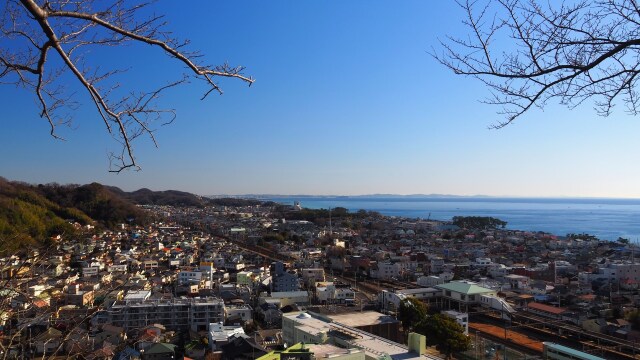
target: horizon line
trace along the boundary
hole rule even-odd
[[[251,198],[260,197],[284,197],[288,198],[301,197],[315,197],[338,198],[353,198],[376,197],[390,197],[407,198],[411,197],[418,198],[471,198],[516,199],[580,199],[603,200],[640,200],[640,197],[624,197],[602,196],[583,196],[561,195],[543,195],[537,196],[515,195],[483,195],[479,194],[475,195],[436,194],[355,194],[345,195],[323,194],[272,194],[264,193],[262,194],[219,194],[199,195],[206,197],[247,197]]]

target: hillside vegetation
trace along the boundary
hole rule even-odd
[[[196,207],[203,207],[208,204],[207,199],[201,197],[190,193],[174,190],[158,191],[154,191],[144,188],[131,192],[126,192],[116,187],[106,187],[112,192],[136,204],[145,205],[162,205]]]
[[[134,220],[138,223],[143,223],[147,221],[146,213],[128,201],[115,194],[102,185],[95,183],[87,185],[60,185],[56,184],[38,185],[30,185],[25,183],[13,182],[0,178],[0,253],[13,252],[20,249],[41,244],[47,244],[51,236],[60,235],[66,237],[73,236],[78,230],[72,223],[83,225],[91,224],[107,227],[130,220]]]

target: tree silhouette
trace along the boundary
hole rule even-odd
[[[485,101],[499,106],[505,118],[491,127],[500,128],[512,122],[533,107],[544,107],[549,100],[557,100],[561,104],[572,108],[589,99],[594,100],[597,112],[604,116],[609,115],[617,103],[623,103],[630,114],[638,114],[639,97],[636,90],[637,76],[640,71],[640,8],[635,0],[583,0],[564,2],[529,0],[468,0],[458,3],[467,14],[463,22],[469,30],[468,36],[460,38],[450,37],[441,42],[442,49],[433,51],[432,55],[456,74],[467,75],[478,79],[491,89],[493,95]]]
[[[187,82],[189,77],[199,80],[206,85],[203,99],[213,92],[223,93],[215,79],[225,77],[240,79],[249,84],[253,83],[253,79],[242,74],[244,67],[234,67],[227,64],[213,66],[201,64],[200,54],[186,49],[189,41],[180,41],[164,30],[163,15],[149,15],[148,3],[135,4],[131,1],[5,0],[5,6],[0,17],[0,29],[2,36],[0,43],[0,81],[4,84],[11,84],[31,90],[37,100],[39,115],[48,121],[51,135],[59,139],[56,130],[59,125],[71,123],[73,111],[77,105],[71,92],[64,86],[73,80],[88,94],[99,117],[105,125],[108,133],[122,146],[109,154],[111,164],[110,171],[119,172],[128,168],[139,168],[134,153],[133,142],[141,136],[148,136],[157,147],[154,135],[155,125],[170,123],[175,117],[174,109],[158,107],[157,100],[163,91]],[[86,55],[91,49],[123,46],[128,43],[147,45],[161,50],[146,61],[152,61],[154,56],[164,53],[188,71],[181,78],[151,90],[144,90],[137,88],[120,89],[112,77],[124,71],[109,64],[95,64],[88,61]]]

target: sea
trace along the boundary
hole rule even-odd
[[[456,216],[491,216],[507,222],[507,229],[537,232],[541,231],[560,236],[564,236],[571,233],[578,234],[584,233],[596,236],[600,239],[614,241],[621,237],[635,243],[640,241],[640,199],[574,198],[508,198],[486,197],[400,197],[298,196],[281,197],[274,196],[265,198],[279,203],[293,205],[295,201],[299,201],[301,206],[313,209],[343,207],[351,211],[364,210],[375,211],[388,216],[428,219],[447,221]]]

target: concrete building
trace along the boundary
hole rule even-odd
[[[284,263],[277,261],[279,262],[274,262],[271,266],[271,273],[272,277],[271,286],[271,290],[274,292],[281,292],[296,291],[300,289],[300,286],[296,272],[288,272]]]
[[[127,301],[126,296],[124,301],[116,301],[107,311],[108,322],[115,326],[123,327],[126,331],[156,323],[165,326],[168,330],[184,331],[188,330],[197,331],[207,330],[210,323],[225,321],[225,307],[223,301],[217,298],[189,298],[159,299],[153,300],[148,298],[142,301]]]
[[[307,305],[310,303],[309,294],[307,291],[289,291],[285,292],[272,292],[270,298],[275,299],[279,299],[280,303],[280,307],[282,307],[293,304],[300,305]]]
[[[181,285],[196,284],[200,284],[202,280],[207,280],[205,273],[195,268],[187,267],[189,268],[182,268],[178,274],[178,284]]]
[[[430,302],[435,299],[441,297],[443,291],[433,288],[422,288],[418,289],[405,289],[393,291],[384,290],[378,294],[378,302],[382,310],[394,312],[398,310],[401,302],[407,298],[412,297],[426,302]]]
[[[409,347],[349,326],[341,324],[308,312],[286,314],[283,316],[282,333],[284,342],[290,344],[301,343],[330,344],[345,348],[358,348],[364,351],[366,360],[393,359],[411,360],[416,359],[443,359],[439,357],[425,354],[425,337],[417,334],[410,335]]]
[[[315,294],[316,298],[320,303],[325,304],[343,303],[347,303],[355,301],[355,292],[351,289],[349,284],[342,284],[330,282],[317,282],[315,288]]]
[[[610,282],[615,283],[620,283],[624,282],[627,283],[640,284],[640,263],[622,262],[613,262],[600,265],[596,271],[592,273],[586,272],[580,272],[578,276],[579,282],[585,286],[590,285],[593,281],[598,281],[606,283]]]

